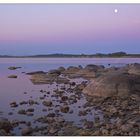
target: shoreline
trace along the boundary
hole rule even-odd
[[[131,57],[127,56],[121,57],[29,57],[31,56],[27,57],[29,56],[23,57],[25,56],[21,57],[20,56],[18,57],[19,56],[15,57],[17,56],[13,57],[9,56],[10,57],[0,57],[0,59],[3,58],[103,58],[101,59],[108,58],[140,58],[140,55],[139,57],[137,56]]]
[[[98,65],[90,64],[84,67],[80,66],[70,66],[66,68],[62,66],[56,69],[51,69],[48,71],[37,71],[33,72],[25,73],[24,72],[25,76],[29,76],[30,81],[35,85],[41,85],[46,84],[46,88],[39,87],[35,93],[38,92],[38,94],[32,94],[23,88],[23,95],[28,98],[17,100],[11,101],[9,104],[11,111],[7,114],[12,115],[20,115],[27,119],[20,119],[12,120],[0,119],[0,135],[23,135],[30,136],[34,135],[49,136],[119,136],[135,136],[140,135],[140,120],[139,116],[140,112],[140,95],[139,97],[140,89],[140,64],[128,64],[120,68],[119,67],[113,68],[115,67],[106,68],[102,65]],[[7,68],[12,71],[12,72],[23,68],[14,66]],[[78,117],[79,119],[80,126],[77,126],[73,119],[73,118]],[[12,75],[10,80],[19,78],[14,75]],[[33,121],[29,121],[28,118],[34,117]],[[78,84],[76,79],[80,79],[83,78]],[[66,116],[71,116],[72,119],[68,120]],[[12,129],[18,129],[18,134]],[[39,117],[36,112],[40,111]]]

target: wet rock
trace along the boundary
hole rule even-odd
[[[128,69],[128,73],[133,74],[140,75],[140,64],[136,63],[132,64],[128,64],[127,69]]]
[[[21,134],[22,136],[26,136],[31,135],[31,134],[33,131],[34,130],[30,127],[26,127],[28,128],[24,128],[21,130]]]
[[[25,111],[27,112],[34,112],[34,109],[32,108],[30,108]]]
[[[18,107],[18,104],[15,102],[11,102],[10,105],[12,108]]]
[[[26,115],[29,116],[33,116],[34,114],[30,112],[26,112]]]
[[[60,117],[55,118],[56,121],[60,123],[66,122],[65,121],[65,119]]]
[[[92,129],[93,127],[94,126],[92,121],[86,121],[84,124],[84,128],[87,129]]]
[[[55,121],[54,117],[43,116],[43,117],[38,118],[36,121],[43,123],[50,123],[48,124],[55,122]]]
[[[140,91],[140,77],[138,76],[119,73],[110,73],[95,79],[85,88],[84,88],[83,92],[88,95],[93,96],[103,97],[105,98],[107,97],[118,96],[123,98],[128,97],[132,94],[136,93],[136,91]]]
[[[80,116],[86,116],[87,115],[87,111],[85,110],[80,110],[78,114]]]
[[[12,120],[11,123],[12,127],[17,127],[18,126],[20,122],[17,120]]]
[[[56,127],[52,127],[47,131],[51,134],[55,134],[57,131],[58,133],[58,129],[54,128]]]
[[[7,69],[11,70],[15,70],[20,68],[22,67],[18,67],[12,66]]]
[[[63,101],[67,101],[68,100],[68,96],[62,96],[61,99]]]
[[[104,128],[100,128],[101,134],[104,136],[108,136],[109,135],[109,131],[108,130]]]
[[[19,114],[25,115],[26,114],[26,110],[22,109],[18,111],[18,115]]]
[[[32,83],[36,85],[41,84],[53,84],[55,82],[59,84],[64,83],[65,84],[69,83],[69,80],[65,78],[61,77],[60,78],[58,74],[54,74],[46,73],[47,74],[42,73],[40,74],[35,74],[31,75],[31,78],[30,79]]]
[[[105,110],[107,110],[113,114],[113,113],[117,113],[118,112],[117,108],[116,108],[113,106],[107,106],[109,107]]]
[[[8,136],[8,134],[4,129],[0,129],[0,136]]]
[[[59,76],[61,73],[62,72],[56,69],[48,71],[48,74],[55,76]]]
[[[62,73],[64,70],[65,72],[65,68],[63,67],[59,67],[58,70],[59,71]]]
[[[5,118],[0,118],[0,131],[2,129],[6,131],[7,132],[11,132],[9,131],[13,128],[9,120]]]
[[[88,64],[90,65],[88,65],[83,69],[89,70],[87,71],[92,71],[96,72],[100,70],[103,70],[104,68],[104,66],[100,65]]]
[[[70,110],[69,113],[71,114],[75,111],[72,110]]]
[[[28,126],[31,126],[31,122],[26,122],[27,127]]]
[[[47,112],[47,109],[42,109],[43,112]]]
[[[40,92],[42,93],[46,92],[45,91],[41,89]]]
[[[50,113],[46,116],[49,117],[55,117],[55,113]]]
[[[133,129],[133,125],[129,124],[125,124],[120,127],[121,131],[125,132],[129,132]]]
[[[45,99],[44,95],[43,97],[38,97],[41,99],[39,100],[44,100]]]
[[[13,115],[13,112],[9,112],[8,115]]]
[[[33,100],[29,100],[28,103],[30,105],[34,105],[34,104],[38,105],[39,103]]]
[[[28,104],[28,102],[27,101],[23,101],[18,104],[23,105]]]
[[[94,136],[101,136],[100,131],[99,130],[95,130],[92,134]]]
[[[36,71],[34,72],[30,72],[25,74],[29,75],[42,74],[46,74],[46,72],[40,71]]]
[[[60,108],[61,112],[64,113],[68,113],[70,108],[68,107],[70,106],[64,106]]]
[[[69,84],[69,80],[66,78],[59,77],[55,79],[55,82],[58,84]]]
[[[45,106],[52,106],[52,101],[44,101],[41,103]]]
[[[79,67],[71,66],[70,66],[66,69],[69,71],[77,71],[81,69]]]
[[[71,82],[70,84],[71,86],[75,86],[77,84],[75,82]]]
[[[17,75],[9,75],[8,78],[17,78]]]

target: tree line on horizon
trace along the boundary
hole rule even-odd
[[[112,53],[105,54],[103,53],[89,54],[65,54],[61,53],[63,54],[59,53],[51,54],[47,54],[33,55],[23,56],[19,56],[5,55],[0,55],[0,57],[18,57],[16,58],[21,57],[32,57],[30,58],[39,57],[90,57],[88,58],[93,57],[140,57],[140,54],[128,54],[125,52],[114,52]]]

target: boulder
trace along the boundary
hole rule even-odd
[[[132,64],[129,64],[128,67],[128,72],[129,74],[133,74],[140,75],[140,64],[136,63]]]
[[[64,67],[60,67],[57,69],[61,72],[65,71],[65,68]]]
[[[11,101],[10,106],[14,108],[19,106],[18,105],[16,102],[12,102]]]
[[[50,101],[44,101],[41,103],[45,106],[52,106],[52,102]]]
[[[61,73],[62,72],[56,69],[54,69],[49,71],[48,70],[48,74],[56,76],[59,76]]]
[[[100,65],[88,64],[90,65],[88,65],[83,69],[89,70],[87,71],[92,71],[96,72],[100,70],[103,70],[104,68],[104,66]]]
[[[68,113],[70,109],[69,106],[64,106],[60,108],[61,112],[64,113]]]
[[[22,67],[18,67],[12,66],[7,69],[11,70],[15,70],[20,68]]]
[[[23,136],[27,136],[30,135],[33,131],[34,130],[30,127],[26,127],[28,128],[23,128],[21,132],[22,137]]]
[[[31,72],[25,73],[28,75],[41,74],[46,74],[46,72],[42,71],[33,71],[35,72]]]
[[[70,81],[66,78],[61,77],[60,78],[58,74],[54,74],[46,73],[48,74],[41,73],[39,74],[35,74],[31,75],[31,78],[30,79],[32,83],[36,85],[41,84],[53,84],[51,83],[55,82],[59,84],[64,83],[64,84],[68,84],[69,82]]]
[[[5,118],[0,118],[0,131],[2,129],[6,132],[10,132],[10,131],[12,128],[12,126],[9,120]]]
[[[80,68],[78,67],[70,66],[62,73],[67,75],[70,74],[74,74],[80,70]]]
[[[110,73],[95,79],[84,88],[83,93],[84,93],[91,96],[106,97],[115,96],[124,97],[129,96],[134,93],[139,93],[140,96],[140,76],[120,73]]]
[[[17,78],[17,75],[9,75],[8,78]]]
[[[0,136],[8,136],[8,134],[5,130],[1,129],[0,130]]]

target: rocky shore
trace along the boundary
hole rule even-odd
[[[27,135],[36,135],[59,136],[81,136],[85,135],[90,136],[140,136],[140,69],[140,64],[134,63],[136,64],[129,64],[123,67],[114,67],[106,68],[101,65],[95,65],[91,64],[84,67],[80,66],[77,67],[71,66],[67,68],[61,67],[51,70],[47,72],[43,71],[38,71],[26,73],[29,77],[31,81],[34,85],[47,85],[51,88],[46,88],[46,90],[40,88],[38,99],[34,99],[30,98],[29,100],[21,101],[12,101],[8,104],[12,109],[16,109],[16,114],[28,117],[33,117],[32,121],[15,120],[11,120],[4,118],[0,118],[0,135],[3,136],[14,135],[18,135],[12,131],[18,127],[20,130],[20,135],[26,136]],[[65,118],[69,116],[77,116],[80,120],[80,124],[76,124],[76,122],[66,120]],[[45,113],[39,117],[35,117],[35,113],[37,109]],[[24,95],[29,95],[25,90]],[[12,110],[8,115],[13,115]],[[37,106],[41,106],[39,109]],[[21,125],[25,125],[22,128]]]

